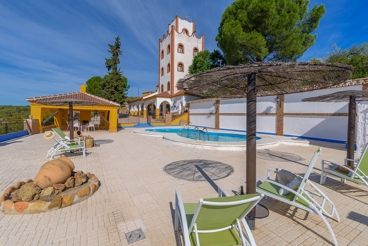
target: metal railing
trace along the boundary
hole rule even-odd
[[[205,126],[201,131],[197,125],[194,129],[194,136],[195,140],[201,140],[205,141],[206,139],[205,135],[206,137],[207,135],[207,141],[209,141],[209,137],[208,130]],[[198,137],[197,139],[197,135],[198,133]],[[202,135],[202,140],[201,138]]]
[[[8,121],[0,121],[0,135],[3,135],[15,132],[23,131],[24,129],[24,121],[22,120],[10,120]]]

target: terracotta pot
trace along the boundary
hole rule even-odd
[[[40,169],[34,180],[34,184],[38,185],[41,189],[54,185],[54,184],[63,183],[71,176],[71,174],[75,167],[72,161],[66,157],[59,157],[58,159],[49,161],[44,164]]]

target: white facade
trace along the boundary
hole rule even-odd
[[[194,49],[198,52],[204,50],[204,36],[197,38],[195,34],[194,22],[190,22],[185,19],[180,19],[177,15],[176,17],[169,26],[167,33],[163,38],[159,40],[159,71],[158,92],[161,93],[167,90],[172,96],[179,91],[176,87],[177,81],[185,76],[188,72],[189,67],[192,63],[193,58],[195,54]],[[168,88],[168,83],[170,84],[169,89]]]
[[[353,90],[363,90],[362,84],[353,86],[343,87],[291,94],[284,95],[283,126],[283,134],[291,136],[302,137],[319,140],[323,140],[341,143],[345,142],[347,138],[348,116],[348,102],[302,102],[302,99],[317,96],[330,94],[338,91]],[[236,130],[246,131],[246,98],[239,98],[235,99],[221,99],[219,105],[219,129]],[[276,96],[257,97],[257,133],[263,133],[276,134],[277,103]],[[192,126],[202,126],[214,128],[216,124],[215,109],[216,98],[211,101],[200,101],[190,103],[190,111],[189,120]],[[357,122],[357,141],[358,149],[361,149],[368,141],[368,103],[359,102],[357,109],[358,113]]]

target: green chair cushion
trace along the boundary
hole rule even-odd
[[[273,195],[277,196],[281,199],[291,201],[293,200],[295,196],[293,193],[289,193],[285,195],[280,195],[279,192],[280,186],[274,184],[266,181],[263,182],[256,188],[260,190],[260,193],[266,193],[264,194],[270,193]],[[297,199],[296,202],[304,206],[309,207],[308,203],[301,199]]]
[[[200,245],[221,246],[226,246],[241,245],[241,240],[238,235],[238,234],[235,229],[230,229],[224,231],[213,233],[203,233],[199,234],[199,239]],[[197,245],[196,242],[195,233],[190,233],[190,239],[191,243],[193,246]]]

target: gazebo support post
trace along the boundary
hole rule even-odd
[[[256,73],[252,73],[247,75],[247,112],[246,135],[247,137],[246,144],[246,194],[252,194],[256,193]],[[255,229],[255,216],[256,208],[254,207],[252,211],[248,214],[247,219],[248,224],[251,229]]]
[[[74,139],[74,132],[73,117],[73,106],[72,102],[69,102],[69,118],[68,116],[70,135],[70,139]]]
[[[350,96],[349,99],[348,121],[348,125],[347,144],[347,158],[353,160],[354,158],[355,138],[355,134],[356,114],[356,96]],[[353,169],[354,169],[354,162],[352,161],[348,161],[348,165]]]

